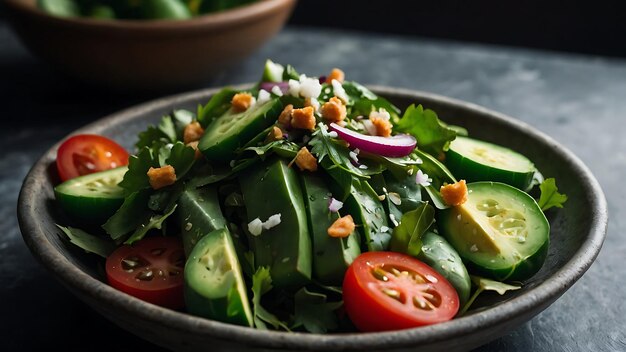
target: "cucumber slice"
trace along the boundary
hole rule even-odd
[[[253,318],[241,269],[230,234],[226,228],[210,232],[197,243],[186,262],[184,270],[185,281],[184,292],[186,306],[189,313],[200,316],[228,323],[249,326],[253,326]]]
[[[226,162],[232,160],[237,149],[245,144],[266,128],[273,124],[282,110],[282,104],[279,99],[274,99],[260,105],[255,105],[242,113],[236,113],[231,109],[213,121],[207,128],[199,143],[198,147],[203,154],[210,160],[224,161]]]
[[[471,279],[463,262],[456,250],[441,236],[429,231],[422,236],[422,250],[418,256],[418,258],[430,266],[443,276],[453,285],[457,292],[460,300],[461,307],[468,301],[471,291]]]
[[[191,187],[187,187],[181,195],[178,201],[178,216],[181,227],[181,234],[185,255],[189,256],[194,247],[202,237],[211,232],[221,228],[225,228],[227,224],[221,210],[218,197],[217,192],[213,185],[208,185],[201,188]]]
[[[502,182],[523,190],[527,189],[531,183],[536,170],[534,164],[526,157],[510,149],[498,145],[465,137],[459,136],[451,143],[446,156],[445,164],[456,177],[460,179],[464,179],[468,182],[487,181]]]
[[[114,214],[124,201],[124,190],[118,185],[122,180],[128,168],[125,166],[113,169],[77,177],[69,180],[59,185],[54,188],[55,197],[63,210],[73,219],[82,223],[99,225],[103,223]]]
[[[239,179],[246,209],[248,222],[258,219],[265,222],[273,215],[280,214],[280,223],[268,229],[263,229],[259,235],[251,235],[249,239],[254,252],[255,264],[256,268],[263,266],[269,266],[274,287],[299,287],[310,282],[312,267],[312,252],[307,219],[300,182],[296,171],[288,166],[287,162],[282,159],[272,158],[273,159],[252,166],[240,175]]]
[[[460,206],[450,208],[439,212],[438,223],[440,233],[445,236],[466,263],[484,275],[497,280],[524,280],[536,273],[542,266],[546,256],[549,243],[550,226],[545,216],[533,198],[526,193],[503,183],[485,182],[468,184],[469,197],[467,202]]]
[[[345,272],[352,262],[360,253],[358,236],[356,232],[345,238],[334,238],[329,236],[327,230],[339,216],[328,211],[331,194],[323,178],[318,175],[310,173],[301,173],[300,176],[309,223],[309,230],[312,238],[313,252],[313,276],[323,284],[341,286]]]
[[[268,59],[265,64],[264,70],[262,78],[262,82],[279,82],[283,81],[283,76],[284,68],[283,66],[272,61]]]

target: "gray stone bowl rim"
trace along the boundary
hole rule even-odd
[[[523,130],[537,140],[550,145],[578,171],[587,195],[591,195],[589,207],[592,211],[591,230],[586,239],[568,262],[558,270],[547,280],[526,292],[494,307],[440,324],[400,331],[369,333],[317,334],[294,332],[265,331],[218,322],[155,306],[127,295],[115,289],[80,270],[65,258],[49,241],[37,225],[37,221],[29,217],[29,209],[39,200],[36,192],[46,180],[46,171],[61,141],[50,148],[31,169],[24,181],[18,201],[18,220],[25,241],[34,256],[64,284],[85,295],[89,295],[114,308],[142,320],[160,320],[163,326],[170,329],[221,340],[235,341],[244,345],[273,348],[337,350],[335,349],[391,349],[406,346],[414,346],[421,341],[432,343],[475,334],[530,311],[541,311],[559,297],[581,277],[591,265],[599,253],[605,237],[608,219],[607,203],[600,185],[586,165],[570,151],[545,134],[518,120],[475,104],[427,92],[379,86],[369,86],[375,93],[386,96],[428,100],[472,110],[482,115],[485,120],[503,123],[509,128]],[[135,106],[88,124],[70,134],[96,133],[102,128],[132,120],[145,112],[190,101],[204,101],[221,88],[212,88],[166,97]]]

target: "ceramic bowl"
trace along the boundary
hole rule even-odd
[[[18,204],[19,223],[25,241],[35,257],[62,283],[79,298],[119,326],[152,342],[176,350],[206,350],[208,345],[214,350],[236,350],[247,348],[336,351],[343,350],[394,350],[447,351],[468,350],[497,338],[530,319],[550,305],[584,274],[598,254],[606,234],[607,216],[606,200],[598,183],[587,167],[573,154],[548,136],[517,120],[472,104],[427,93],[373,86],[374,91],[403,108],[415,102],[435,110],[444,121],[466,127],[474,137],[494,142],[517,150],[531,158],[547,177],[557,177],[560,190],[570,197],[564,209],[547,211],[551,227],[551,242],[546,262],[540,271],[523,285],[523,289],[502,295],[486,295],[469,314],[445,323],[407,330],[378,333],[313,334],[266,331],[225,324],[158,307],[134,298],[106,285],[96,259],[62,240],[54,224],[66,222],[55,206],[52,186],[57,182],[53,165],[58,144],[53,146],[34,166],[24,181]],[[115,139],[130,149],[138,132],[173,108],[195,108],[199,102],[206,102],[217,90],[204,90],[157,100],[115,114],[79,129],[74,133],[96,133]]]
[[[83,81],[99,86],[129,93],[152,91],[165,91],[201,85],[217,73],[247,57],[280,30],[288,18],[297,0],[263,0],[227,11],[201,16],[187,20],[98,20],[87,18],[66,18],[48,15],[35,7],[36,0],[4,0],[9,14],[8,18],[19,36],[32,53],[64,72]]]

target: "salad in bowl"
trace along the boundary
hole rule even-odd
[[[64,237],[82,249],[101,256],[108,283],[116,289],[151,303],[218,321],[257,328],[320,333],[331,332],[399,330],[440,323],[465,314],[480,293],[490,289],[501,294],[519,288],[543,266],[550,240],[550,227],[543,212],[552,207],[562,207],[568,197],[558,192],[554,178],[544,178],[531,160],[516,151],[471,137],[471,131],[442,122],[434,111],[415,104],[403,111],[358,83],[346,80],[344,72],[334,68],[327,76],[313,77],[267,60],[261,81],[246,89],[224,88],[195,111],[174,110],[138,135],[135,154],[130,155],[114,141],[98,135],[74,135],[58,148],[57,167],[62,183],[54,188],[57,203],[73,223],[58,225]]]

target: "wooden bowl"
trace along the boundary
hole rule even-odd
[[[145,91],[163,91],[198,86],[225,68],[247,57],[280,30],[288,18],[297,0],[264,0],[226,11],[202,16],[187,20],[101,20],[86,18],[68,18],[52,16],[38,9],[34,0],[5,0],[9,14],[8,18],[25,45],[37,56],[70,75],[95,85],[126,92]]]
[[[528,156],[545,175],[558,179],[559,190],[570,197],[564,208],[548,212],[551,229],[551,241],[546,262],[538,273],[524,283],[522,289],[503,295],[485,295],[467,315],[447,322],[408,330],[374,333],[315,334],[268,331],[226,324],[159,307],[130,296],[109,286],[97,263],[100,258],[88,254],[61,238],[55,223],[68,223],[54,202],[53,187],[58,182],[54,165],[58,143],[50,148],[34,166],[25,179],[18,202],[18,218],[24,240],[35,257],[63,284],[75,295],[104,316],[123,328],[152,342],[177,351],[239,351],[247,348],[292,350],[345,351],[383,350],[390,351],[462,351],[469,350],[505,334],[542,311],[557,299],[583,275],[598,255],[605,237],[608,217],[606,199],[597,181],[586,166],[572,153],[548,136],[517,120],[476,105],[428,93],[381,87],[372,87],[374,92],[388,99],[402,109],[415,102],[435,110],[444,121],[466,127],[474,137],[512,148]],[[198,103],[205,103],[218,89],[212,89],[182,94],[149,102],[112,115],[79,129],[73,133],[96,133],[112,138],[131,150],[138,133],[174,108],[195,109]]]

